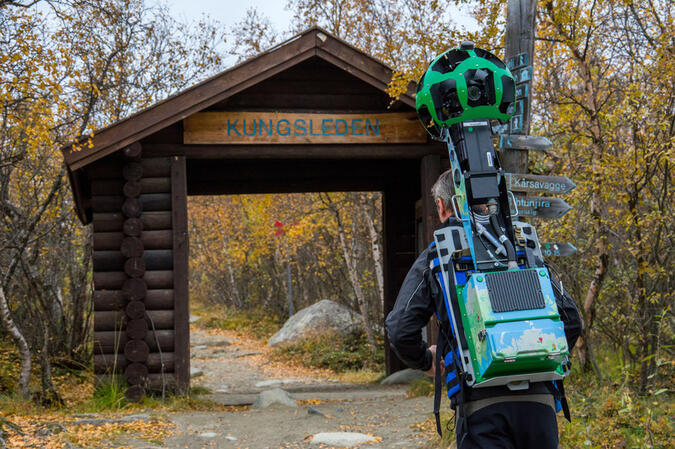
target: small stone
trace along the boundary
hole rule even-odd
[[[249,356],[258,355],[262,353],[258,351],[247,351],[249,352],[245,352],[237,354],[233,357],[238,358],[240,358]]]
[[[311,405],[308,409],[308,414],[314,414],[319,415],[323,417],[326,417],[326,415],[316,408],[312,406]]]
[[[278,404],[290,407],[297,408],[297,405],[295,401],[291,399],[290,395],[286,391],[276,388],[271,390],[267,390],[260,393],[251,407],[254,409],[264,409],[274,404]]]
[[[380,382],[381,385],[387,385],[408,384],[417,379],[427,379],[428,377],[424,372],[420,370],[408,369],[403,369],[405,370],[398,371],[392,374]]]
[[[190,377],[192,378],[201,376],[205,373],[202,370],[195,367],[190,367]]]
[[[190,314],[192,315],[189,315],[189,323],[193,323],[201,319],[201,317],[194,315]]]
[[[336,408],[336,412],[340,413],[344,412],[343,408]]]
[[[235,441],[238,439],[235,437],[231,436],[227,436],[224,438],[230,441]]]
[[[316,434],[312,437],[311,444],[314,445],[324,444],[329,446],[348,447],[352,447],[367,442],[371,442],[376,440],[374,437],[360,433],[350,432],[325,432]]]
[[[206,432],[198,435],[200,436],[198,437],[205,438],[214,438],[218,435],[214,432]]]
[[[197,345],[192,348],[195,350],[202,350],[207,349],[208,346],[206,345]]]

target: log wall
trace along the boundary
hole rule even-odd
[[[94,331],[94,366],[96,375],[103,378],[114,373],[124,376],[129,386],[126,393],[130,400],[140,400],[147,390],[186,390],[189,372],[189,336],[184,334],[188,324],[187,307],[187,210],[184,184],[185,166],[183,158],[159,157],[143,157],[141,144],[135,143],[118,153],[91,164],[86,170],[91,181],[93,225]],[[174,203],[184,209],[175,211]],[[183,188],[180,180],[182,166]]]

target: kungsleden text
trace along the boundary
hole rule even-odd
[[[323,119],[319,121],[299,119],[292,122],[286,119],[274,120],[264,120],[260,119],[252,120],[228,120],[226,126],[228,136],[287,136],[380,136],[379,118],[373,122],[368,119],[354,119],[350,120],[338,119]]]

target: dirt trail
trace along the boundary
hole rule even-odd
[[[298,409],[276,406],[263,410],[255,410],[242,407],[238,411],[173,413],[169,417],[177,426],[176,433],[165,441],[163,448],[302,448],[317,447],[310,444],[311,436],[320,432],[339,432],[344,431],[364,433],[378,438],[377,442],[364,445],[369,448],[408,448],[426,446],[428,433],[420,433],[412,426],[429,418],[432,405],[431,398],[405,398],[407,388],[340,383],[327,371],[304,369],[270,361],[266,354],[269,350],[233,332],[192,328],[192,365],[193,374],[192,385],[208,388],[212,393],[208,397],[217,402],[229,405],[251,404],[260,391],[277,387],[288,391],[298,403]]]

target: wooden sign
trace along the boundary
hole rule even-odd
[[[498,142],[499,149],[513,149],[536,150],[546,150],[553,144],[548,138],[541,136],[519,135],[510,135],[499,135],[499,144]]]
[[[570,210],[571,210],[571,206],[563,200],[559,198],[545,197],[538,197],[516,196],[516,202],[520,216],[528,216],[542,218],[560,218]]]
[[[307,113],[229,111],[227,112],[205,112],[194,114],[184,120],[184,144],[353,144],[402,143],[426,143],[427,133],[418,121],[416,112],[394,113],[329,114]]]
[[[561,257],[573,255],[578,250],[573,244],[569,243],[540,243],[540,248],[544,257],[549,257],[553,256],[556,257],[561,256]]]
[[[507,189],[516,192],[532,193],[563,194],[568,193],[577,186],[569,178],[561,176],[546,176],[527,174],[517,174],[505,173],[506,183]]]

